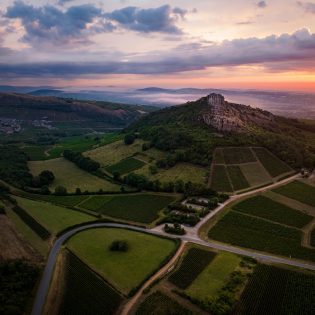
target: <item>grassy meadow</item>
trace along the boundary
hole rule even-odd
[[[50,189],[54,190],[58,186],[62,186],[67,188],[68,192],[75,192],[76,188],[80,188],[82,192],[83,191],[97,192],[101,189],[105,191],[120,191],[120,186],[100,178],[89,173],[79,168],[73,163],[63,158],[59,158],[50,160],[42,161],[30,161],[28,164],[31,171],[34,176],[45,170],[51,170],[55,176],[55,179],[50,186]]]
[[[56,234],[61,231],[68,227],[85,222],[91,221],[95,220],[95,217],[89,215],[81,212],[58,206],[45,202],[36,201],[24,198],[19,197],[15,197],[18,203],[18,205],[28,212],[32,217],[54,234]]]
[[[90,267],[106,279],[111,284],[124,294],[128,294],[131,290],[137,287],[150,275],[155,271],[159,269],[161,264],[175,251],[176,245],[174,241],[161,238],[146,234],[128,230],[108,228],[93,229],[82,232],[71,238],[67,243],[67,247],[72,251],[83,261]],[[126,252],[114,252],[109,250],[109,247],[114,240],[126,240],[129,248]]]

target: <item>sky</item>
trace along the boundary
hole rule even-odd
[[[105,89],[110,87],[133,88],[152,86],[172,88],[185,87],[214,88],[273,89],[315,92],[315,1],[275,0],[264,1],[250,0],[107,0],[101,1],[81,0],[0,0],[0,85],[46,86]]]

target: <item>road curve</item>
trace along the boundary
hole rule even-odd
[[[305,263],[295,260],[259,253],[236,247],[202,240],[197,237],[169,235],[162,231],[152,230],[124,224],[114,223],[94,223],[90,224],[87,224],[83,226],[77,227],[72,230],[67,232],[58,238],[53,245],[48,258],[37,293],[33,307],[32,315],[41,315],[49,288],[57,256],[60,249],[64,242],[77,233],[88,229],[105,227],[110,228],[122,228],[140,232],[144,232],[152,235],[161,236],[166,236],[170,238],[180,238],[181,240],[193,243],[220,250],[231,252],[237,254],[254,258],[262,261],[274,263],[279,263],[307,269],[315,271],[315,264]]]

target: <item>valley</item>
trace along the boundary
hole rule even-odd
[[[76,135],[58,135],[52,144],[29,143],[13,134],[0,145],[0,198],[1,248],[6,248],[1,257],[4,262],[18,259],[41,270],[37,276],[38,287],[30,282],[28,303],[34,305],[25,312],[35,314],[101,314],[105,308],[107,314],[185,314],[301,314],[311,314],[314,300],[315,258],[314,235],[315,227],[315,193],[313,169],[315,160],[312,131],[306,136],[304,125],[291,124],[291,120],[248,107],[226,102],[222,96],[212,95],[187,104],[148,113],[125,125],[123,131],[95,133],[85,129],[84,123]]]

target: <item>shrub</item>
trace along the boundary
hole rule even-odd
[[[112,242],[109,248],[111,252],[112,251],[124,252],[128,251],[128,245],[127,241],[123,240],[116,240]]]
[[[55,194],[60,196],[67,195],[67,189],[65,187],[61,186],[57,186],[55,189]]]
[[[127,134],[124,138],[124,142],[126,145],[130,145],[134,143],[135,140],[135,136],[132,134]]]

